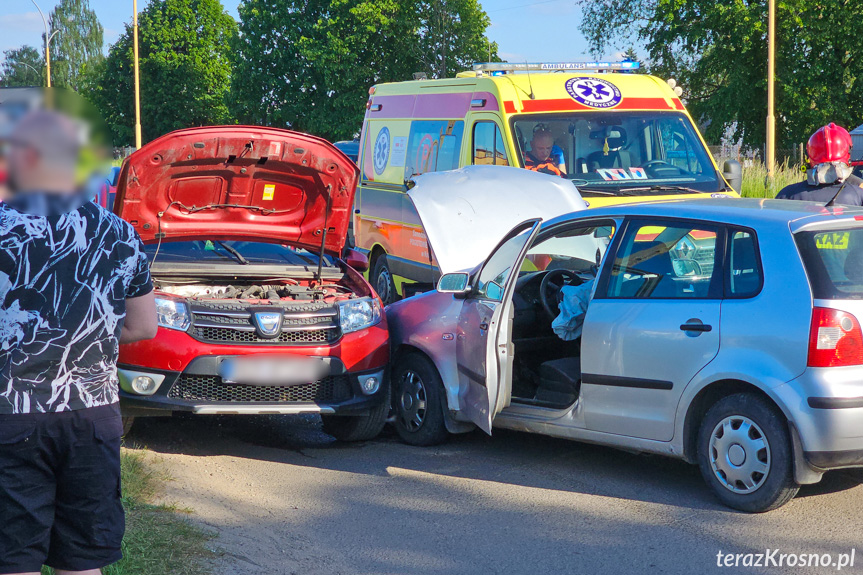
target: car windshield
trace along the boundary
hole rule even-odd
[[[571,112],[563,114],[524,115],[514,117],[512,124],[523,166],[561,175],[572,180],[585,196],[608,195],[646,195],[658,193],[720,192],[725,189],[724,181],[719,176],[709,155],[688,118],[684,114],[673,112],[602,111],[598,112]]]
[[[164,242],[160,244],[149,244],[144,247],[151,263],[158,249],[157,262],[162,263],[170,262],[185,263],[204,262],[208,263],[234,265],[263,264],[297,266],[318,266],[319,256],[306,250],[273,243],[241,241],[196,240],[192,241]],[[335,261],[329,256],[325,256],[323,266],[335,267]]]

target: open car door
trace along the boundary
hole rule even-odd
[[[457,367],[461,387],[468,390],[462,404],[462,411],[479,427],[490,434],[494,417],[509,404],[511,394],[513,349],[511,336],[512,298],[519,272],[529,247],[540,228],[541,219],[532,219],[519,224],[506,235],[472,279],[472,290],[465,300],[460,312],[457,333]]]

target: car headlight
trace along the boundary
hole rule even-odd
[[[158,326],[182,331],[186,331],[189,327],[191,322],[188,306],[182,301],[172,299],[155,297]]]
[[[371,326],[376,324],[381,321],[382,312],[381,305],[378,299],[368,298],[355,299],[339,302],[340,326],[343,333],[348,333],[357,331]]]

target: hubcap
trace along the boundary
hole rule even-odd
[[[760,488],[764,483],[769,475],[771,460],[770,448],[765,434],[755,422],[744,416],[730,416],[719,422],[712,432],[710,440],[710,461],[714,474],[727,489],[737,494],[749,494]]]
[[[401,394],[399,404],[399,419],[406,430],[413,432],[418,431],[422,426],[426,412],[426,392],[422,380],[416,373],[411,370],[407,370],[403,375],[401,379]]]
[[[385,265],[379,272],[376,282],[376,290],[378,294],[384,302],[388,302],[390,297],[390,291],[392,283],[390,272]]]

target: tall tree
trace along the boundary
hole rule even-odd
[[[421,71],[425,71],[430,77],[440,78],[451,77],[457,72],[467,69],[475,62],[490,61],[499,61],[496,43],[492,43],[485,35],[490,19],[477,0],[418,0],[415,10],[420,19],[419,26],[420,41],[416,43],[414,53],[421,65]]]
[[[616,43],[626,43],[637,37],[647,44],[653,72],[665,77],[675,77],[682,86],[691,112],[708,126],[707,137],[718,142],[726,127],[736,123],[736,137],[743,136],[745,143],[754,147],[763,146],[766,111],[767,0],[578,0],[584,10],[582,29],[596,53]],[[863,3],[849,0],[785,0],[777,3],[777,95],[777,136],[780,146],[788,147],[805,140],[819,126],[831,121],[853,128],[863,117],[863,37],[855,27],[863,17]]]
[[[410,79],[413,72],[425,71],[432,77],[441,74],[449,75],[479,58],[485,61],[489,48],[496,59],[496,45],[487,41],[483,35],[487,24],[475,11],[463,8],[464,16],[455,13],[457,23],[448,25],[445,39],[439,39],[441,28],[428,27],[433,14],[424,8],[433,2],[414,0],[243,0],[239,7],[240,31],[237,43],[232,100],[232,108],[241,121],[287,127],[317,134],[332,139],[350,138],[360,130],[369,87],[377,83]],[[451,10],[470,4],[476,5],[476,0],[440,0]],[[430,54],[437,49],[438,58]]]
[[[16,49],[4,50],[3,55],[3,62],[0,66],[0,86],[7,87],[41,86],[44,82],[44,63],[38,51],[33,47],[24,45]]]
[[[231,82],[231,49],[237,29],[236,22],[226,11],[219,0],[153,0],[139,17],[139,43],[142,131],[143,140],[147,141],[173,130],[191,126],[230,123],[233,117],[228,113],[227,100]],[[105,61],[99,64],[92,80],[88,82],[85,91],[99,108],[114,132],[115,144],[132,145],[134,133],[134,101],[132,29],[127,25],[125,31],[111,48]]]
[[[88,66],[96,65],[104,57],[103,52],[104,43],[103,28],[95,12],[90,8],[88,0],[61,0],[49,15],[50,30],[58,32],[51,44],[51,65],[52,83],[57,86],[69,87],[76,90],[82,87],[82,75],[86,73]]]

